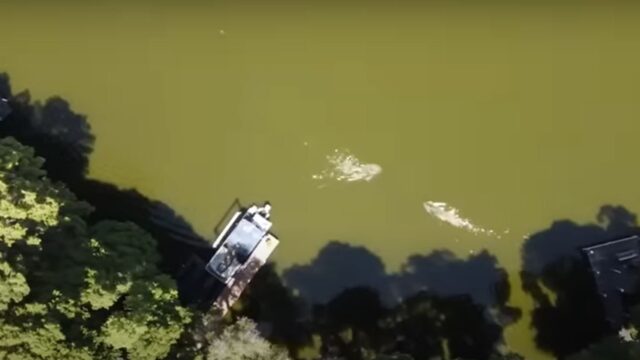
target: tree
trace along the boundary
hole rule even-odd
[[[614,337],[608,337],[608,338],[570,357],[569,360],[598,360],[602,359],[613,360],[635,360],[640,358],[640,345],[637,341],[628,343]]]
[[[51,183],[40,168],[43,163],[43,159],[34,157],[33,150],[23,146],[11,138],[0,139],[0,290],[0,311],[7,310],[11,304],[19,302],[31,292],[27,281],[29,258],[24,255],[32,254],[41,249],[42,237],[50,230],[57,226],[69,225],[81,221],[80,217],[88,211],[88,206],[78,201],[64,188]]]
[[[0,309],[2,316],[0,323],[0,354],[4,358],[43,358],[82,357],[87,354],[82,348],[61,342],[65,339],[61,326],[48,317],[47,305],[29,301],[32,290],[28,280],[33,272],[30,266],[38,256],[45,236],[52,228],[68,226],[81,222],[80,217],[88,211],[88,207],[78,201],[63,187],[52,184],[41,169],[44,160],[35,157],[31,149],[21,145],[13,139],[0,139],[0,290]]]
[[[596,360],[600,359],[615,360],[634,360],[640,358],[640,338],[638,335],[638,330],[640,327],[640,306],[637,306],[631,310],[631,320],[627,327],[621,329],[617,336],[613,335],[607,337],[570,357],[570,360]]]
[[[413,357],[410,356],[405,354],[395,354],[391,355],[379,355],[375,356],[374,360],[413,360]]]
[[[237,322],[227,327],[220,333],[212,337],[209,342],[206,356],[207,360],[285,360],[289,359],[286,351],[271,344],[260,335],[256,328],[256,324],[247,318],[240,318]]]
[[[159,260],[155,240],[135,224],[111,221],[103,221],[90,226],[84,220],[92,208],[80,201],[62,185],[52,183],[41,168],[43,160],[34,156],[33,150],[10,138],[0,139],[0,358],[17,359],[112,359],[125,357],[131,359],[155,359],[164,357],[180,335],[185,323],[189,321],[190,313],[178,305],[178,294],[173,280],[161,273],[156,264]]]
[[[100,340],[116,349],[126,350],[131,360],[141,359],[156,359],[165,357],[169,352],[171,344],[177,340],[184,326],[188,322],[189,314],[185,309],[176,306],[177,293],[170,278],[164,275],[160,275],[149,282],[135,282],[126,298],[124,308],[111,315],[101,328]]]
[[[525,360],[525,359],[522,355],[512,352],[507,352],[509,353],[501,354],[493,354],[490,358],[489,360]]]

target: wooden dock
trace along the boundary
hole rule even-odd
[[[226,314],[228,311],[239,298],[252,279],[259,270],[267,261],[270,256],[278,245],[279,241],[276,237],[271,234],[267,234],[266,238],[258,244],[250,257],[246,262],[234,275],[232,280],[221,292],[213,303],[213,309],[222,313],[222,315]]]

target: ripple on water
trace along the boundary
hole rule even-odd
[[[436,218],[457,228],[463,229],[472,233],[492,236],[496,236],[498,238],[502,237],[494,230],[482,227],[475,224],[469,219],[462,216],[459,211],[460,210],[444,202],[428,201],[423,203],[425,210],[431,215]],[[510,230],[507,230],[502,233],[508,234]]]
[[[364,181],[368,182],[372,180],[382,172],[382,167],[374,163],[364,163],[354,155],[347,149],[341,150],[336,148],[331,154],[326,156],[328,164],[326,168],[319,173],[312,175],[313,180],[325,181],[330,180],[341,182],[359,182]]]

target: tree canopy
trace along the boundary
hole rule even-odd
[[[631,321],[627,326],[621,329],[617,335],[611,335],[606,337],[600,341],[591,345],[587,348],[570,357],[570,360],[596,360],[600,359],[615,360],[631,360],[640,359],[640,338],[638,335],[638,329],[640,329],[640,306],[636,306],[631,313]]]
[[[130,359],[157,359],[165,356],[182,331],[184,323],[189,321],[190,313],[180,306],[174,281],[159,270],[156,264],[159,260],[155,240],[133,223],[105,221],[90,225],[84,220],[91,210],[89,205],[79,200],[62,185],[51,182],[42,169],[43,159],[34,156],[33,150],[10,138],[0,139],[0,358],[15,359],[108,359],[126,357]]]
[[[270,343],[262,337],[258,331],[254,322],[247,318],[240,318],[237,322],[225,328],[221,333],[212,336],[209,340],[209,344],[206,350],[206,360],[288,360],[289,358],[285,350]]]

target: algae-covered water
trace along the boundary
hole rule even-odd
[[[538,359],[526,317],[532,301],[519,289],[520,245],[529,234],[547,228],[553,220],[563,218],[589,222],[601,204],[614,203],[639,210],[637,133],[640,129],[640,103],[637,98],[640,81],[640,9],[623,2],[549,4],[447,1],[353,2],[258,2],[234,1],[142,3],[0,2],[0,68],[10,73],[15,89],[28,88],[37,99],[56,94],[70,101],[75,110],[87,115],[97,140],[91,160],[91,176],[141,191],[169,204],[186,217],[202,234],[207,234],[237,196],[244,202],[270,200],[274,206],[275,227],[282,241],[275,258],[280,268],[307,263],[333,238],[369,248],[383,260],[388,271],[396,271],[409,255],[446,247],[463,258],[486,247],[512,275],[512,304],[523,309],[526,316],[506,332],[510,347]]]

